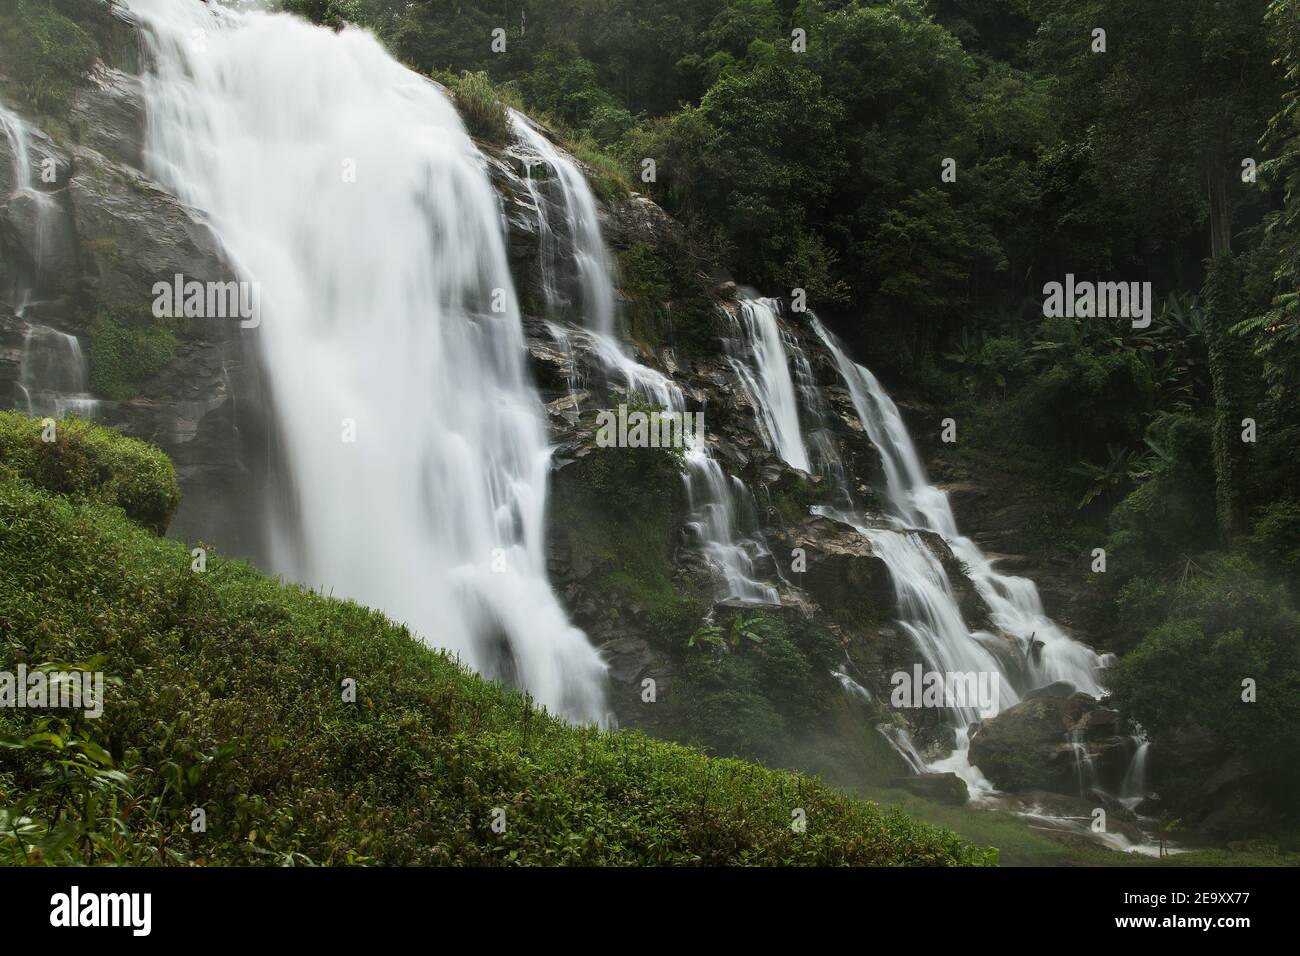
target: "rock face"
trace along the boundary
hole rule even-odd
[[[45,367],[30,345],[52,335],[76,337],[82,362],[80,390],[86,388],[97,316],[109,315],[135,326],[150,324],[154,284],[181,275],[201,282],[236,279],[217,238],[200,213],[183,205],[149,177],[143,166],[145,120],[140,77],[101,63],[75,93],[58,142],[42,128],[39,117],[23,117],[32,182],[17,184],[11,138],[0,136],[0,299],[13,307],[0,307],[0,406],[36,411],[20,382],[26,366],[29,379]],[[252,557],[261,555],[255,499],[267,426],[255,401],[235,402],[236,396],[255,397],[263,386],[252,345],[236,323],[198,320],[177,325],[175,354],[166,367],[139,384],[138,397],[117,401],[96,397],[95,418],[162,447],[175,461],[185,495],[171,532],[188,539],[221,527],[223,549]],[[128,33],[115,38],[111,48],[131,51],[135,38]]]
[[[999,789],[1012,791],[1035,790],[1081,793],[1097,785],[1113,792],[1118,789],[1134,749],[1131,738],[1120,734],[1119,714],[1099,703],[1096,699],[1062,682],[1029,693],[1021,702],[978,725],[970,737],[970,760]]]

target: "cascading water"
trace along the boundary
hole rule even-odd
[[[616,335],[614,297],[610,259],[601,234],[594,197],[583,176],[571,159],[564,155],[521,114],[511,110],[511,122],[516,135],[559,177],[564,196],[565,223],[576,268],[581,302],[578,308],[586,327],[594,334],[608,338]],[[530,165],[528,171],[529,190],[538,206],[543,280],[552,307],[557,304],[559,296],[553,224],[546,219],[545,204],[537,194],[533,176],[534,166]]]
[[[1140,804],[1147,796],[1147,767],[1150,755],[1150,741],[1142,734],[1136,734],[1132,739],[1136,747],[1120,786],[1119,800],[1131,809]]]
[[[1096,697],[1104,694],[1098,677],[1107,662],[1092,650],[1069,637],[1045,613],[1035,585],[1028,579],[1000,574],[974,542],[960,534],[946,494],[928,482],[921,462],[897,408],[870,371],[850,361],[837,341],[814,316],[813,327],[833,355],[862,423],[882,457],[886,479],[886,494],[895,523],[902,528],[920,528],[936,532],[948,542],[955,556],[970,569],[971,578],[990,610],[992,622],[1002,632],[1018,640],[1024,649],[1031,686],[1038,687],[1061,679]],[[1043,645],[1035,652],[1031,641]]]
[[[767,299],[741,300],[736,321],[740,327],[740,338],[729,344],[729,361],[754,408],[759,431],[769,445],[792,467],[807,472],[812,470],[809,456],[803,440],[799,417],[799,406],[786,355],[793,345],[783,341],[783,331],[778,321],[775,303]]]
[[[41,325],[30,325],[25,333],[19,376],[16,384],[15,406],[33,416],[92,418],[98,410],[98,401],[88,391],[88,365],[76,336]]]
[[[93,417],[99,404],[88,392],[88,367],[77,336],[43,325],[32,324],[25,331],[18,378],[14,384],[13,405],[31,415]],[[31,160],[31,130],[24,119],[0,104],[0,123],[13,159],[13,183],[8,200],[31,204],[33,230],[31,276],[20,276],[14,284],[12,305],[17,318],[24,319],[32,301],[34,288],[41,275],[46,244],[57,208],[54,198],[36,187]]]
[[[537,209],[540,273],[548,310],[561,316],[573,303],[561,292],[563,269],[555,223],[547,211],[548,202],[533,174],[540,164],[556,172],[564,223],[577,269],[581,325],[572,329],[551,321],[548,329],[559,347],[572,357],[575,340],[581,339],[612,378],[620,379],[630,393],[654,405],[676,413],[686,412],[685,396],[669,376],[636,361],[617,337],[614,285],[609,256],[601,234],[593,193],[575,163],[540,133],[525,116],[511,111],[512,126],[525,151],[520,156],[527,168],[529,197]],[[780,604],[777,588],[757,580],[756,564],[772,557],[759,532],[753,496],[741,481],[727,474],[709,451],[703,436],[697,436],[685,450],[686,470],[683,476],[692,516],[688,524],[707,560],[717,569],[723,585],[722,597],[746,604]]]
[[[1001,662],[981,644],[994,636],[967,630],[940,561],[909,529],[925,529],[941,535],[967,569],[997,628],[1024,647],[1029,686],[1038,687],[1061,679],[1096,697],[1102,694],[1098,676],[1105,663],[1095,652],[1070,638],[1045,615],[1033,581],[999,574],[973,541],[960,535],[946,495],[927,481],[923,466],[895,404],[868,370],[850,361],[838,342],[814,316],[812,326],[833,356],[859,417],[882,458],[893,529],[859,528],[891,570],[899,600],[900,624],[909,632],[928,664],[940,672],[997,673],[1002,677],[994,710],[1003,709],[1019,699]],[[959,772],[975,792],[988,791],[989,785],[968,760],[969,729],[977,714],[970,706],[951,708],[957,747],[949,757],[930,765],[931,770]]]
[[[543,541],[549,450],[539,402],[526,374],[524,341],[493,189],[454,109],[439,87],[398,64],[368,32],[349,28],[336,33],[285,15],[237,12],[192,0],[128,0],[144,24],[153,68],[145,80],[149,168],[181,198],[207,213],[245,280],[261,283],[263,319],[257,333],[286,464],[284,507],[272,523],[275,568],[306,584],[334,589],[408,622],[426,641],[456,651],[473,669],[527,688],[542,704],[577,720],[602,721],[604,665],[583,634],[569,623],[546,579]]]
[[[881,457],[886,481],[887,527],[873,527],[853,507],[819,506],[812,510],[850,525],[871,542],[873,550],[889,567],[896,594],[900,624],[930,668],[943,674],[998,675],[997,696],[990,707],[971,699],[952,700],[947,708],[956,746],[950,756],[927,766],[931,771],[957,771],[976,795],[993,788],[967,759],[971,724],[1020,700],[1011,675],[991,648],[1000,640],[992,633],[968,630],[943,564],[917,531],[937,532],[967,568],[996,628],[1019,643],[1025,659],[1026,684],[1032,688],[1065,679],[1089,694],[1101,695],[1098,674],[1106,662],[1061,631],[1044,613],[1036,588],[1030,580],[999,574],[975,544],[960,534],[945,494],[930,484],[898,409],[869,371],[851,362],[836,339],[812,316],[812,327],[832,355],[858,415]],[[826,414],[802,350],[783,328],[776,302],[749,298],[741,302],[739,345],[733,344],[729,357],[743,387],[754,406],[765,441],[791,466],[808,469],[809,459],[800,424],[800,401],[806,421],[817,421]],[[915,770],[919,752],[901,728],[888,738]],[[818,469],[834,474],[842,471],[838,454],[828,442],[819,444]]]

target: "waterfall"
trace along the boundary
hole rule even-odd
[[[547,328],[559,348],[569,355],[570,368],[576,367],[575,344],[581,341],[596,358],[610,378],[621,381],[630,394],[673,412],[686,412],[685,396],[679,386],[668,376],[635,360],[617,336],[612,265],[599,228],[594,194],[574,162],[545,138],[524,115],[511,111],[512,126],[522,148],[516,154],[525,164],[529,197],[536,208],[539,242],[539,269],[548,311],[554,315]],[[771,553],[758,528],[757,511],[751,491],[736,477],[728,475],[710,452],[705,437],[699,436],[685,450],[686,469],[683,475],[691,516],[686,525],[707,561],[719,574],[722,598],[746,605],[780,605],[777,588],[757,580],[756,564],[771,563]],[[555,226],[543,191],[537,187],[534,171],[543,165],[556,172],[560,194],[558,202],[576,266],[580,303],[577,309],[578,327],[566,327],[555,322],[573,304],[561,291],[563,267]]]
[[[263,321],[255,333],[280,437],[280,505],[270,528],[274,569],[310,586],[332,589],[405,621],[428,643],[451,649],[478,672],[528,689],[541,704],[577,720],[602,721],[605,666],[582,632],[571,625],[546,578],[543,534],[550,452],[539,400],[527,376],[525,342],[509,270],[496,194],[454,108],[440,88],[396,62],[370,33],[351,27],[336,33],[286,15],[242,12],[189,0],[127,0],[144,25],[152,67],[145,79],[149,170],[184,201],[206,212],[244,279],[261,284]]]
[[[0,104],[0,123],[14,159],[14,182],[9,201],[20,201],[31,204],[33,229],[31,238],[32,274],[26,282],[17,282],[13,291],[15,306],[21,308],[30,298],[43,278],[42,274],[58,210],[55,198],[37,187],[31,162],[31,129],[22,117]]]
[[[28,141],[29,137],[27,125],[23,119],[0,103],[0,126],[8,142],[9,150],[13,158],[14,184],[10,194],[15,196],[31,188],[31,170]]]
[[[1131,809],[1141,803],[1147,796],[1147,769],[1150,753],[1150,742],[1143,733],[1131,737],[1136,747],[1120,787],[1119,800]]]
[[[946,494],[929,483],[919,457],[897,407],[870,371],[851,362],[830,332],[814,317],[812,326],[832,354],[862,422],[882,458],[886,482],[885,492],[895,524],[901,528],[920,528],[936,532],[947,541],[955,556],[964,563],[998,630],[1016,639],[1025,650],[1031,686],[1038,687],[1060,680],[1071,682],[1077,689],[1098,697],[1104,693],[1098,677],[1106,662],[1091,649],[1072,639],[1046,615],[1036,588],[1029,579],[1000,574],[974,542],[960,534]],[[1042,642],[1039,654],[1028,653],[1032,642]]]
[[[958,772],[976,796],[993,787],[967,759],[972,724],[1019,701],[1015,679],[991,648],[1000,640],[996,634],[968,629],[943,563],[920,534],[929,531],[941,536],[968,572],[996,630],[1016,641],[1025,660],[1026,684],[1034,688],[1062,679],[1097,697],[1102,693],[1098,677],[1105,661],[1088,648],[1073,640],[1046,616],[1032,580],[999,574],[973,541],[961,535],[945,494],[930,484],[899,410],[870,371],[850,361],[840,344],[813,315],[810,325],[831,354],[865,430],[881,457],[885,481],[883,492],[888,511],[884,527],[866,519],[852,504],[847,486],[841,489],[849,506],[820,505],[813,512],[849,524],[871,543],[873,552],[888,566],[894,586],[899,624],[928,666],[941,674],[997,675],[997,696],[988,710],[972,699],[959,699],[946,706],[955,746],[948,757],[928,765],[927,770]],[[729,349],[729,360],[756,413],[760,434],[789,465],[808,471],[810,460],[799,422],[824,420],[824,404],[798,340],[782,327],[778,303],[764,299],[744,299],[737,322],[742,335]],[[817,454],[819,470],[834,476],[841,470],[840,457],[823,431]],[[914,770],[920,762],[915,743],[895,732],[885,735]],[[1092,773],[1087,751],[1081,741],[1070,741],[1079,755],[1081,781]]]
[[[41,325],[30,325],[25,332],[14,405],[32,416],[73,417],[91,418],[97,413],[99,403],[88,391],[88,365],[76,336]]]
[[[792,341],[785,341],[777,316],[775,303],[767,299],[742,300],[735,322],[740,326],[741,337],[728,345],[729,361],[755,411],[759,435],[792,467],[805,472],[812,470],[800,427],[798,403],[794,384],[786,357],[788,351],[792,353],[798,348]]]
[[[604,337],[612,337],[616,331],[614,296],[610,259],[602,237],[593,194],[575,163],[538,132],[527,118],[512,110],[510,116],[515,134],[558,176],[564,196],[565,224],[571,241],[570,248],[576,265],[578,290],[582,299],[578,311],[590,331]],[[527,170],[530,195],[538,207],[543,282],[551,307],[559,301],[554,230],[546,215],[544,202],[537,192],[533,174],[537,166],[530,162]]]
[[[1098,677],[1105,661],[1089,648],[1073,640],[1046,616],[1032,580],[999,574],[974,542],[960,534],[946,495],[928,482],[923,466],[897,407],[870,371],[850,361],[839,343],[814,315],[812,327],[831,353],[862,423],[881,456],[892,529],[859,528],[891,570],[897,595],[901,626],[909,633],[928,665],[941,672],[998,673],[1001,677],[995,709],[1002,710],[1019,699],[1000,661],[982,645],[993,635],[967,630],[939,559],[922,543],[912,529],[924,529],[941,535],[967,570],[997,629],[1015,639],[1024,650],[1029,684],[1034,688],[1062,679],[1097,697],[1103,693]],[[969,731],[977,715],[971,706],[953,708],[956,746],[951,756],[930,765],[929,770],[958,772],[976,795],[992,788],[968,761]],[[1080,780],[1091,773],[1085,746],[1080,761]],[[1037,655],[1030,652],[1037,641],[1043,646]],[[1077,754],[1082,743],[1071,740]]]
[[[25,332],[18,377],[14,384],[13,405],[32,416],[63,416],[94,417],[99,403],[89,394],[87,362],[77,336],[43,325],[29,325]],[[21,277],[14,285],[12,305],[17,318],[24,319],[40,276],[53,218],[58,213],[54,198],[36,187],[31,160],[31,131],[24,119],[0,104],[0,123],[13,159],[13,183],[9,200],[20,199],[32,203],[34,211],[33,266],[31,277]]]

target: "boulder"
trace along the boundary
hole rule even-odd
[[[790,555],[796,547],[803,550],[807,567],[802,573],[792,572],[788,575],[791,582],[809,592],[823,609],[846,621],[861,620],[865,614],[878,621],[892,617],[896,606],[896,594],[888,566],[873,550],[870,541],[849,525],[824,517],[811,517],[797,527],[772,537],[773,549],[783,555]]]
[[[936,802],[956,806],[964,806],[969,800],[969,793],[965,781],[955,773],[925,773],[899,778],[893,781],[892,786]]]
[[[1078,794],[1081,788],[1097,784],[1113,790],[1122,778],[1132,752],[1131,738],[1118,734],[1118,715],[1085,693],[1064,694],[1064,687],[1049,686],[1029,695],[1018,704],[981,723],[970,739],[970,761],[999,789],[1014,791],[1033,789]]]

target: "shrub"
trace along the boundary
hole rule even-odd
[[[192,573],[187,545],[148,535],[115,511],[77,505],[24,482],[0,477],[0,651],[7,660],[91,661],[122,682],[110,690],[99,721],[51,721],[31,710],[0,710],[0,820],[22,824],[0,830],[0,863],[599,865],[603,864],[963,864],[996,862],[996,853],[967,846],[953,834],[834,791],[815,779],[725,760],[635,734],[574,727],[538,710],[523,695],[483,680],[374,611],[266,579],[246,564],[211,557],[205,574]],[[190,810],[198,805],[207,810],[207,833],[189,832]],[[346,676],[358,679],[356,704],[343,701],[338,687]],[[807,833],[791,830],[790,807],[807,809]],[[96,771],[92,780],[80,773],[63,786],[73,761]],[[494,808],[506,809],[507,830],[493,833]]]
[[[453,93],[455,104],[471,135],[491,143],[501,144],[506,142],[510,136],[511,126],[507,107],[486,72],[463,72],[455,85]]]
[[[1145,638],[1108,672],[1107,679],[1122,709],[1156,738],[1171,735],[1188,726],[1204,726],[1224,746],[1259,765],[1292,769],[1300,758],[1293,730],[1300,717],[1300,618],[1284,589],[1270,581],[1255,564],[1241,556],[1211,554],[1186,567],[1185,573],[1168,582],[1134,582],[1126,590],[1120,616],[1129,628],[1145,630]],[[1242,702],[1244,678],[1256,681],[1257,702]]]
[[[55,421],[53,442],[43,440],[45,429],[43,421],[14,412],[0,412],[0,474],[20,478],[55,493],[86,498],[121,508],[128,517],[160,535],[166,530],[180,502],[180,492],[172,462],[160,450],[144,442],[121,436],[117,432],[75,419]]]

